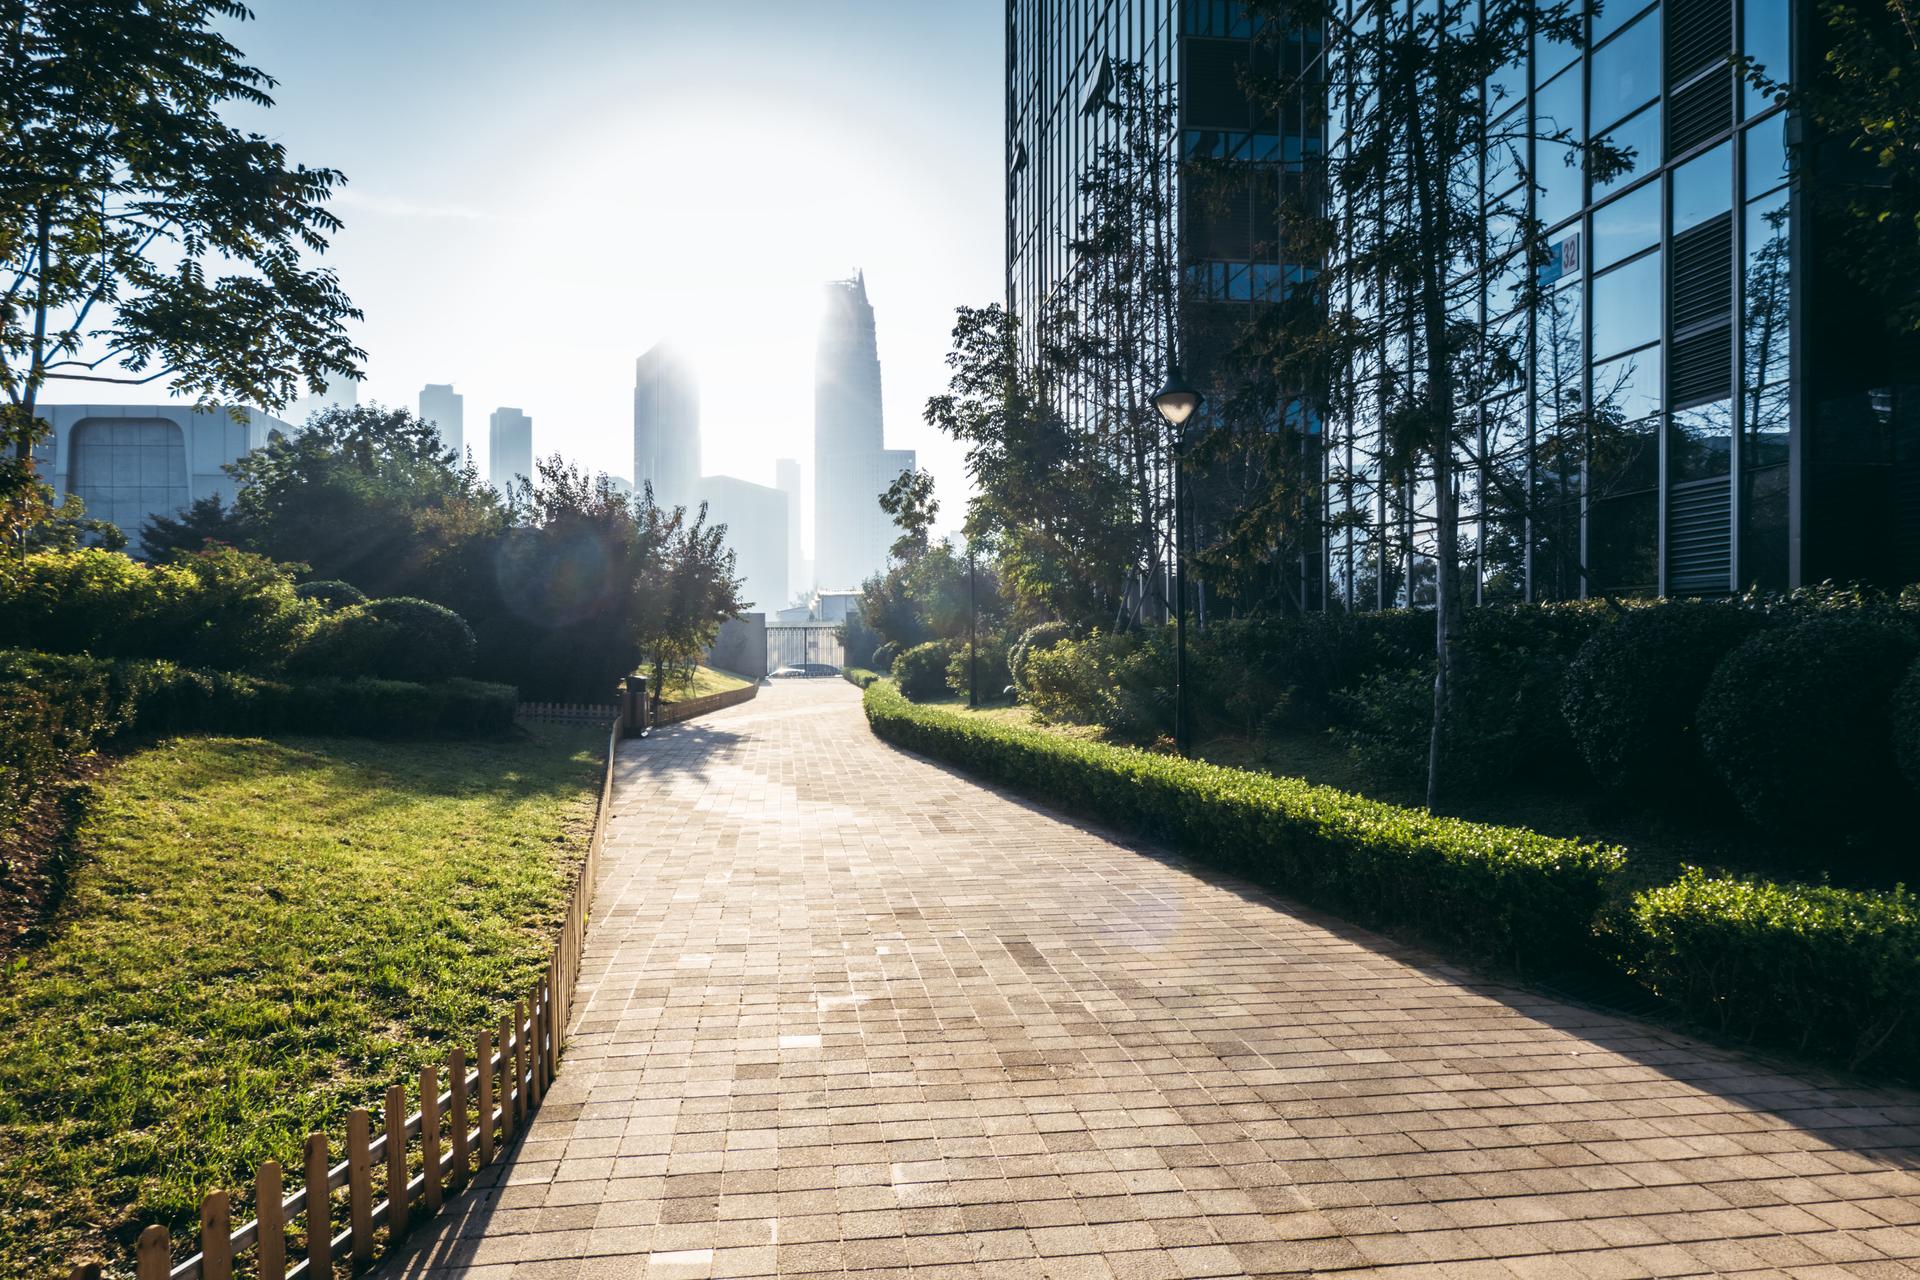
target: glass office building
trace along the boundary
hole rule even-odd
[[[1835,272],[1821,269],[1821,236],[1806,195],[1815,174],[1790,174],[1789,155],[1831,163],[1820,151],[1792,148],[1789,113],[1735,76],[1729,56],[1747,54],[1784,80],[1818,63],[1805,0],[1611,0],[1588,18],[1585,49],[1543,40],[1488,87],[1490,109],[1530,132],[1607,140],[1634,155],[1630,170],[1602,182],[1545,141],[1518,157],[1489,157],[1480,173],[1486,199],[1525,201],[1545,231],[1549,264],[1536,276],[1547,292],[1537,307],[1508,312],[1497,277],[1483,288],[1479,323],[1523,333],[1526,373],[1496,395],[1462,409],[1478,438],[1462,479],[1460,564],[1471,597],[1488,603],[1601,594],[1712,594],[1840,580],[1894,585],[1920,578],[1920,370]],[[1266,118],[1224,88],[1236,63],[1269,55],[1297,68],[1323,53],[1317,40],[1255,32],[1242,6],[1223,0],[1009,1],[1008,301],[1029,316],[1068,272],[1076,169],[1107,124],[1081,106],[1107,59],[1136,58],[1175,87],[1182,157],[1236,160],[1250,179],[1239,204],[1184,202],[1179,220],[1187,351],[1225,341],[1235,314],[1275,298],[1305,267],[1288,261],[1273,219],[1278,186],[1340,148],[1353,102],[1327,101],[1324,132],[1302,108]],[[1364,412],[1324,424],[1321,564],[1299,574],[1302,604],[1366,609],[1431,602],[1435,555],[1432,485],[1385,479],[1380,417]],[[1378,358],[1406,363],[1404,345]]]

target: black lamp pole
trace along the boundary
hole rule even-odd
[[[1170,364],[1166,383],[1153,398],[1155,405],[1172,430],[1174,513],[1174,590],[1176,598],[1176,643],[1174,733],[1176,749],[1183,756],[1189,748],[1188,712],[1185,688],[1187,603],[1185,581],[1185,558],[1187,531],[1184,467],[1185,424],[1204,402],[1204,396],[1183,377],[1177,362]]]
[[[969,628],[968,673],[968,704],[970,708],[977,708],[977,612],[976,573],[975,549],[973,539],[969,537],[968,544]]]

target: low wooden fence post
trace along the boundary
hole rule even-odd
[[[171,1238],[166,1229],[156,1224],[144,1229],[138,1239],[136,1247],[136,1280],[168,1280],[171,1268]]]
[[[425,1181],[424,1190],[424,1201],[430,1213],[437,1213],[441,1207],[442,1199],[439,1097],[437,1067],[429,1064],[420,1070],[421,1118],[420,1127]]]
[[[513,1060],[508,1020],[503,1017],[498,1026],[498,1049],[501,1060],[500,1077],[501,1140],[504,1145],[512,1140],[515,1129],[512,1080],[513,1070]]]
[[[492,1162],[494,1149],[493,1081],[492,1045],[490,1033],[483,1028],[477,1035],[476,1056],[478,1070],[477,1091],[477,1107],[479,1122],[479,1167],[484,1168]]]
[[[451,1146],[453,1166],[452,1185],[457,1189],[466,1182],[469,1172],[469,1151],[467,1073],[464,1048],[456,1043],[449,1052],[448,1066],[451,1088]]]
[[[203,1198],[200,1209],[201,1280],[232,1280],[233,1264],[229,1199],[225,1191],[213,1191]]]
[[[315,1132],[308,1137],[305,1153],[305,1202],[307,1221],[307,1246],[310,1277],[321,1278],[331,1275],[331,1235],[329,1173],[327,1141],[323,1133]]]
[[[396,1247],[406,1236],[409,1227],[408,1164],[407,1155],[405,1094],[403,1085],[393,1084],[387,1090],[384,1109],[386,1182],[388,1205],[389,1249]]]
[[[372,1188],[370,1150],[371,1136],[371,1116],[365,1108],[356,1108],[349,1114],[347,1128],[348,1188],[351,1259],[356,1269],[371,1263],[373,1251],[372,1226]]]
[[[286,1241],[282,1168],[277,1162],[269,1160],[260,1166],[256,1176],[255,1195],[258,1241],[257,1268],[258,1280],[284,1280],[286,1273]]]

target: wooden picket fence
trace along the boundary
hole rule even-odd
[[[611,804],[614,754],[622,729],[616,722],[610,732],[600,797],[588,851],[572,885],[565,919],[541,979],[495,1027],[478,1031],[470,1060],[466,1044],[451,1046],[444,1059],[445,1089],[438,1063],[420,1069],[418,1110],[408,1114],[402,1084],[388,1087],[376,1135],[371,1111],[357,1108],[348,1115],[344,1159],[334,1164],[324,1132],[306,1138],[302,1187],[286,1195],[281,1164],[269,1161],[258,1169],[253,1196],[256,1218],[234,1228],[228,1191],[213,1191],[201,1201],[197,1252],[176,1264],[172,1236],[163,1226],[148,1226],[137,1238],[135,1280],[232,1280],[239,1259],[244,1273],[261,1280],[331,1280],[337,1261],[357,1272],[403,1245],[418,1206],[432,1216],[478,1172],[501,1157],[530,1120],[560,1068]],[[100,1280],[102,1264],[90,1261],[74,1267],[70,1280]],[[300,1223],[297,1257],[289,1260],[289,1226]]]
[[[516,719],[547,722],[604,724],[619,717],[620,710],[619,704],[581,704],[546,702],[523,702],[517,704]]]

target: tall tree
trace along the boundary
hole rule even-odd
[[[1282,385],[1313,397],[1327,416],[1370,425],[1369,479],[1405,492],[1408,523],[1419,514],[1430,527],[1436,657],[1427,792],[1429,806],[1439,803],[1443,739],[1459,662],[1455,639],[1462,621],[1460,505],[1464,470],[1483,460],[1481,412],[1507,404],[1526,368],[1531,319],[1551,297],[1550,259],[1531,195],[1578,181],[1581,169],[1604,182],[1625,164],[1626,154],[1604,142],[1581,144],[1573,122],[1536,117],[1502,90],[1502,73],[1524,62],[1535,42],[1581,44],[1584,12],[1569,0],[1439,0],[1411,7],[1394,0],[1258,0],[1249,7],[1277,31],[1303,27],[1327,32],[1325,64],[1268,86],[1275,104],[1309,100],[1316,122],[1338,107],[1337,136],[1317,177],[1284,202],[1281,226],[1293,256],[1318,266],[1293,305],[1269,309],[1250,326],[1245,349]]]
[[[214,25],[252,16],[238,0],[0,0],[0,293],[0,381],[17,456],[29,457],[40,391],[53,379],[136,385],[169,378],[176,393],[275,407],[332,376],[355,377],[363,355],[346,337],[345,322],[359,317],[331,271],[310,265],[341,225],[325,203],[342,178],[335,170],[291,165],[279,142],[228,125],[222,113],[232,105],[272,106],[273,79],[249,64]]]
[[[934,494],[934,476],[929,472],[916,468],[901,473],[878,498],[879,506],[893,521],[901,533],[890,546],[890,557],[897,562],[913,561],[925,553],[930,545],[930,532],[940,505]]]

